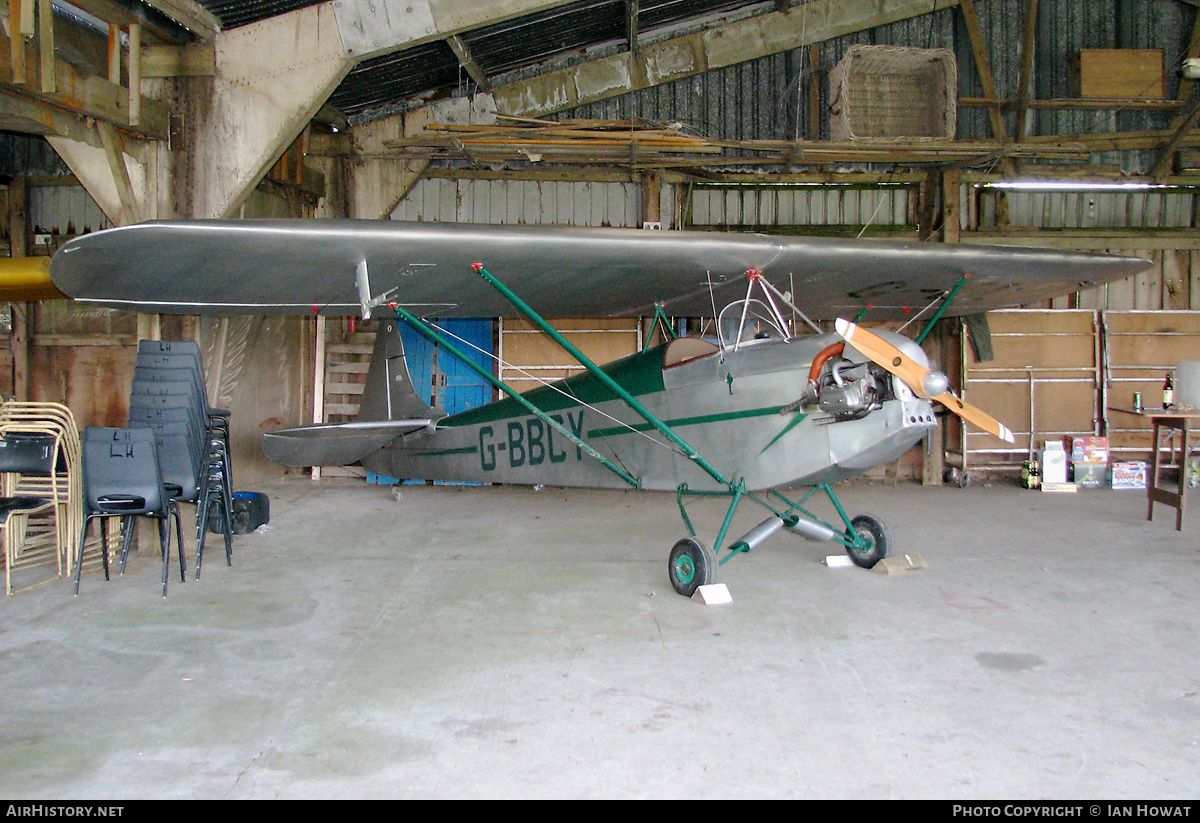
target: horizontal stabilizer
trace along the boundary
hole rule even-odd
[[[381,448],[398,436],[432,425],[434,419],[414,419],[313,425],[265,433],[262,439],[262,450],[270,460],[285,466],[297,467],[350,465],[357,462],[370,453]]]

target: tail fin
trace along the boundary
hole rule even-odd
[[[357,423],[321,424],[266,433],[262,440],[263,451],[269,459],[286,466],[340,466],[355,463],[405,433],[426,427],[445,416],[445,412],[431,408],[416,392],[406,363],[402,338],[396,320],[383,320],[377,336],[365,383]]]
[[[393,319],[383,319],[378,332],[367,375],[358,415],[359,422],[420,418],[436,419],[445,416],[444,412],[432,408],[418,394],[412,380],[406,361],[403,341],[397,321]]]

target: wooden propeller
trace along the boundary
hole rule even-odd
[[[899,378],[920,397],[936,401],[968,422],[1006,442],[1013,443],[1015,439],[1012,432],[988,414],[958,398],[949,388],[944,374],[914,360],[880,336],[847,320],[839,319],[835,323],[836,330],[849,344],[871,360]]]

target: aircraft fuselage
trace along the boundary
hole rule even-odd
[[[815,400],[798,405],[808,386],[810,367],[818,354],[841,339],[831,334],[787,340],[764,339],[723,350],[685,339],[610,363],[604,370],[726,479],[744,482],[746,490],[838,482],[895,459],[917,443],[936,422],[931,404],[888,375],[886,395],[858,417],[837,416],[822,410]],[[435,428],[409,433],[361,461],[367,469],[393,478],[574,487],[628,487],[628,483],[537,414],[510,398],[440,420]],[[643,489],[673,490],[684,484],[694,490],[726,488],[592,374],[586,372],[524,395],[549,418],[638,479]]]

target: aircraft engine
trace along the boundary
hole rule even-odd
[[[817,395],[819,406],[823,412],[845,419],[858,418],[879,407],[890,390],[890,375],[872,363],[856,363],[843,359],[837,359],[831,363],[818,380]]]

